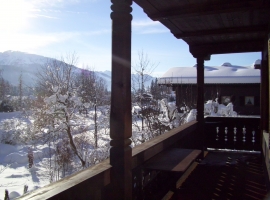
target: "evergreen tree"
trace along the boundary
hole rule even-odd
[[[22,75],[22,71],[19,77],[19,87],[18,85],[19,91],[19,108],[21,111],[22,107],[22,103],[23,91],[23,86]]]
[[[11,91],[11,87],[12,87],[8,81],[3,78],[2,74],[3,70],[1,68],[0,73],[0,100],[4,100],[6,95],[9,95]]]
[[[160,100],[165,97],[163,90],[163,86],[159,86],[158,84],[158,80],[157,78],[153,81],[152,79],[151,86],[151,90],[150,88],[151,94],[152,94],[154,99],[156,100]]]

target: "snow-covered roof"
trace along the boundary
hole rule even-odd
[[[241,66],[233,65],[227,61],[220,66],[205,66],[204,75],[205,79],[204,80],[206,84],[225,84],[236,83],[240,84],[247,83],[260,83],[260,69],[255,69],[255,65],[260,65],[260,60],[256,60],[255,63],[250,66]],[[158,79],[158,84],[193,84],[197,83],[197,69],[195,64],[193,67],[175,67],[168,70],[163,76]]]

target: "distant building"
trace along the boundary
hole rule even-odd
[[[205,85],[204,89],[205,97],[204,96],[205,101],[218,98],[219,103],[227,104],[232,101],[235,111],[241,115],[260,115],[260,80],[261,82],[260,73],[260,60],[258,60],[250,66],[237,66],[227,62],[224,63],[220,66],[205,66],[204,74],[205,80],[204,78]],[[176,106],[181,107],[184,102],[187,106],[196,107],[197,91],[197,72],[196,65],[193,67],[177,67],[169,69],[162,77],[158,79],[158,85],[164,85],[171,86],[175,92],[176,96]]]

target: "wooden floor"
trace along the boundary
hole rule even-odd
[[[247,153],[225,152],[208,152],[208,153],[204,160],[200,163],[195,168],[186,179],[174,193],[170,199],[173,200],[219,200],[223,199],[240,200],[257,200],[266,199],[267,191],[264,170],[262,163],[261,155],[257,153]]]

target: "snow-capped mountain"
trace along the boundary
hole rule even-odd
[[[53,59],[52,58],[44,57],[39,55],[31,54],[26,53],[17,51],[6,51],[2,53],[0,51],[0,68],[2,71],[2,75],[5,80],[9,81],[10,84],[14,85],[18,85],[20,76],[22,73],[22,78],[25,85],[28,86],[34,86],[35,84],[35,75],[38,70],[48,62]]]
[[[25,85],[28,86],[33,86],[35,85],[35,81],[36,73],[40,68],[41,67],[46,65],[46,63],[51,63],[49,62],[56,59],[52,58],[46,57],[43,56],[16,51],[6,51],[2,53],[0,51],[0,70],[2,70],[2,75],[4,79],[10,82],[10,84],[14,85],[18,85],[19,83],[19,78],[22,73],[22,78]],[[106,81],[108,90],[111,90],[111,71],[105,70],[107,71],[95,71],[96,75],[102,78]],[[150,85],[151,81],[155,77],[150,77],[145,86],[146,87]],[[75,67],[75,71],[79,73],[81,69],[77,67]],[[134,74],[131,76],[139,76]]]
[[[42,65],[47,62],[49,58],[38,55],[25,53],[24,52],[14,51],[6,51],[2,53],[0,51],[0,64],[3,65],[17,65],[21,66],[26,65],[37,64]]]
[[[6,51],[2,53],[0,51],[0,68],[2,71],[2,75],[4,79],[9,81],[12,85],[18,85],[19,83],[19,78],[22,73],[22,75],[23,81],[26,86],[34,86],[36,79],[35,81],[36,74],[40,68],[51,62],[54,58],[45,57],[43,56],[16,51]],[[109,90],[110,88],[111,78],[110,71],[107,71],[103,72],[95,72],[97,75],[105,80]],[[81,69],[77,67],[74,66],[74,71],[78,73],[80,73]]]

